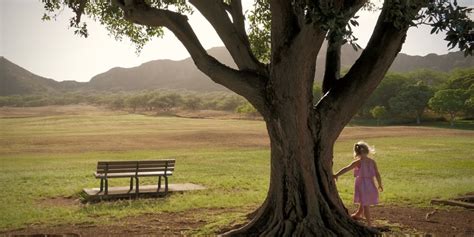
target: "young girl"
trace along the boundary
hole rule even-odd
[[[368,155],[372,149],[370,149],[367,143],[360,141],[354,145],[354,162],[338,171],[334,176],[336,180],[341,175],[353,169],[354,169],[355,185],[354,202],[359,204],[357,211],[351,215],[352,218],[357,219],[361,219],[364,214],[369,227],[371,223],[369,206],[377,204],[379,200],[378,195],[378,191],[379,189],[382,193],[383,189],[381,178],[377,168],[376,162],[372,159],[368,157]],[[377,180],[378,186],[378,190],[374,181],[374,176]]]

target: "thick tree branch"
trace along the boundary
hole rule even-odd
[[[267,87],[268,91],[271,95],[269,96],[276,107],[282,107],[287,106],[289,111],[296,106],[298,111],[306,111],[307,114],[311,113],[313,98],[312,90],[314,81],[315,69],[317,56],[325,37],[326,32],[319,27],[315,28],[309,25],[304,27],[300,31],[291,42],[291,45],[286,47],[279,52],[280,61],[272,62],[270,74],[271,81]],[[298,103],[292,104],[288,98],[298,98]]]
[[[219,0],[206,1],[198,0],[190,0],[190,3],[194,5],[199,11],[212,25],[228,50],[240,70],[251,70],[263,75],[267,74],[266,71],[265,66],[256,59],[251,50],[249,41],[245,29],[241,5],[240,1],[233,0],[231,3],[231,14],[233,17],[234,22],[232,22],[227,13],[228,5]],[[236,12],[240,10],[240,13]]]
[[[278,64],[281,59],[282,50],[289,46],[301,30],[299,24],[298,17],[294,14],[293,7],[291,1],[283,0],[270,0],[271,20],[271,41],[272,53],[271,57],[272,64]]]
[[[242,5],[241,0],[232,0],[230,3],[230,12],[232,16],[232,20],[234,25],[236,29],[239,33],[240,34],[245,37],[245,39],[248,45],[250,45],[247,34],[246,35],[245,24],[245,17],[244,17]]]
[[[337,36],[335,32],[336,29],[332,29],[329,33],[329,38],[327,47],[326,60],[325,70],[322,87],[323,91],[323,94],[327,93],[332,87],[336,85],[337,80],[340,79],[341,50],[341,47],[343,43],[343,40],[341,36]],[[348,24],[349,20],[353,17],[366,2],[366,0],[355,0],[353,1],[339,1],[335,3],[335,7],[341,11],[345,15],[344,19],[345,25]]]
[[[322,87],[323,94],[327,93],[336,83],[340,77],[341,55],[341,41],[337,41],[329,40],[327,48],[326,57],[325,71],[323,80]]]
[[[271,40],[272,46],[271,78],[273,87],[284,90],[276,93],[283,98],[286,96],[297,96],[302,100],[301,104],[306,106],[312,103],[312,89],[314,81],[315,67],[317,56],[327,32],[320,27],[319,22],[302,20],[305,13],[302,7],[306,3],[281,0],[274,0],[270,2],[270,8],[272,12]],[[296,71],[290,74],[294,68],[298,68],[303,65],[306,70]],[[291,75],[291,77],[283,78],[278,75]],[[287,68],[288,67],[279,65],[288,65],[292,68]]]
[[[400,50],[404,42],[409,25],[407,24],[401,28],[395,27],[393,22],[388,19],[390,9],[385,5],[380,15],[372,36],[367,46],[359,58],[346,75],[337,81],[336,85],[330,90],[317,106],[315,112],[318,114],[324,114],[324,126],[326,134],[333,134],[337,137],[329,137],[327,138],[335,141],[344,127],[363,104],[367,98],[375,89],[381,81]]]
[[[115,0],[118,5],[122,8],[126,19],[130,21],[138,24],[156,27],[165,27],[172,31],[175,35],[182,43],[188,51],[197,67],[215,82],[224,86],[248,99],[257,109],[262,110],[264,102],[262,96],[265,84],[267,79],[261,75],[248,71],[241,71],[235,70],[224,65],[208,54],[201,44],[190,25],[186,16],[180,14],[172,11],[153,8],[141,1],[136,0],[123,2]]]

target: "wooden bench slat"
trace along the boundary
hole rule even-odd
[[[139,167],[163,167],[167,166],[170,167],[174,167],[175,165],[174,163],[162,164],[147,164],[139,163],[139,165],[138,163]]]
[[[130,172],[128,173],[115,173],[107,174],[107,178],[118,178],[129,177],[133,177],[135,176],[135,172]],[[142,177],[147,176],[164,176],[165,174],[164,172],[140,172],[139,171],[138,176]],[[103,173],[97,173],[97,172],[93,175],[97,178],[105,178],[105,174]],[[166,172],[166,177],[167,176],[172,176],[173,172]]]
[[[136,169],[134,168],[132,169],[110,169],[106,171],[107,170],[99,170],[98,168],[97,172],[100,173],[126,173],[131,172],[135,173],[136,171]]]
[[[168,169],[162,168],[140,168],[139,167],[138,172],[153,172],[164,171],[162,172],[167,171],[174,171],[174,168],[166,168]]]
[[[166,169],[172,169],[176,167],[174,166],[137,166],[130,167],[118,166],[110,166],[106,167],[97,167],[97,170],[106,170],[123,169],[129,169],[131,170],[140,169],[159,168]]]
[[[107,164],[101,164],[96,166],[99,168],[112,167],[136,167],[137,165],[138,164],[139,167],[146,167],[153,166],[151,167],[160,166],[164,166],[162,167],[169,166],[175,166],[175,163],[153,163],[155,164],[147,163],[138,163],[124,164],[116,164],[111,163]]]
[[[97,167],[97,170],[107,170],[105,169],[111,170],[124,169],[124,170],[128,169],[130,170],[134,170],[138,167],[135,165],[133,166],[128,166],[130,167],[124,166],[112,166],[104,167],[106,166],[102,167]]]
[[[128,169],[121,168],[119,169],[107,169],[109,170],[101,169],[97,169],[97,173],[120,173],[131,172],[135,172],[137,171],[136,168],[132,168]],[[174,171],[174,167],[168,168],[161,167],[157,167],[155,168],[152,167],[148,168],[140,168],[139,167],[138,172],[146,172],[163,171]]]
[[[158,172],[138,172],[138,175],[141,176],[156,175],[163,175],[161,176],[165,175],[165,173],[160,171],[156,171]],[[166,172],[166,176],[170,176],[174,173],[172,172]]]
[[[108,178],[112,178],[120,176],[121,177],[133,177],[135,176],[135,172],[124,172],[120,173],[108,173],[107,176]],[[98,178],[104,177],[105,179],[105,173],[99,173],[98,172],[94,173],[95,177]]]
[[[97,166],[116,165],[129,166],[137,165],[135,164],[137,164],[136,160],[135,162],[98,162]]]
[[[165,170],[165,169],[170,170],[176,168],[173,166],[170,167],[169,165],[168,167],[162,166],[149,166],[147,167],[138,167],[138,170],[156,169],[160,169]]]
[[[137,166],[137,164],[129,165],[116,165],[110,164],[108,165],[99,166],[96,168],[103,168],[101,169],[110,168],[136,168]]]
[[[175,160],[143,160],[141,161],[100,161],[98,162],[98,166],[103,165],[105,166],[106,164],[113,165],[129,165],[138,163],[141,164],[166,164],[166,163],[170,164],[174,164],[175,162]]]
[[[108,167],[109,168],[136,168],[137,166],[140,167],[164,167],[168,166],[165,164],[152,164],[154,165],[148,164],[138,164],[124,165],[120,165],[110,164],[108,165],[103,165],[97,166],[97,168],[104,169]],[[175,166],[173,165],[168,165],[169,166]]]
[[[128,170],[126,169],[134,170],[138,168],[139,170],[142,169],[158,168],[163,169],[173,169],[176,167],[174,166],[156,166],[158,165],[150,166],[152,165],[146,166],[140,166],[140,164],[137,168],[137,166],[128,167],[124,166],[115,166],[101,167],[97,167],[97,170],[108,170],[121,169]]]

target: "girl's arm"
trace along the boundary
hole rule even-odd
[[[378,187],[379,190],[382,191],[383,191],[383,189],[382,180],[379,172],[375,161],[373,161],[374,163],[375,173],[376,179],[378,183],[379,186]]]
[[[339,178],[337,177],[353,169],[354,168],[359,165],[360,161],[360,159],[353,161],[351,164],[343,168],[337,172],[334,176],[335,179]]]

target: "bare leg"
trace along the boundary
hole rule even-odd
[[[372,226],[371,223],[370,209],[369,211],[370,206],[366,205],[368,206],[363,206],[363,211],[368,224],[368,226]]]
[[[359,204],[359,205],[355,213],[354,213],[350,216],[354,219],[358,219],[363,217],[362,216],[364,212],[363,206]]]

